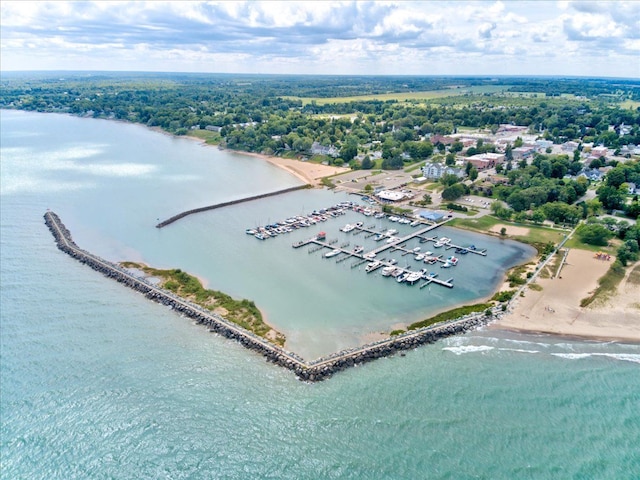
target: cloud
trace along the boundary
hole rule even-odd
[[[490,39],[492,35],[492,31],[496,29],[496,24],[494,23],[483,23],[478,29],[478,33],[479,37],[486,39]]]
[[[467,55],[475,57],[484,54],[496,59],[484,67],[489,75],[492,68],[504,69],[509,60],[523,52],[531,58],[554,58],[557,51],[569,51],[584,58],[607,55],[618,38],[624,45],[633,46],[640,33],[640,2],[565,2],[439,1],[417,2],[375,1],[304,2],[250,1],[191,2],[4,2],[0,3],[1,15],[3,68],[44,68],[125,70],[129,69],[203,71],[257,71],[277,73],[359,73],[366,73],[382,64],[393,65],[397,70],[383,73],[427,73],[432,70],[413,60],[410,72],[398,59],[419,59],[423,64],[442,59],[443,51],[463,62]],[[624,47],[615,55],[631,55],[632,48]],[[595,44],[595,49],[581,48],[581,44]],[[566,64],[557,63],[556,68],[566,68]]]

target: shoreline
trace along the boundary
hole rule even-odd
[[[607,261],[595,259],[592,252],[585,250],[571,249],[559,275],[554,278],[538,278],[535,282],[542,290],[526,288],[524,296],[514,297],[509,310],[498,320],[490,324],[488,328],[526,333],[555,335],[597,341],[618,341],[626,343],[640,343],[640,286],[630,280],[631,272],[640,269],[640,263],[627,267],[625,276],[611,296],[587,307],[580,307],[581,300],[589,296],[598,286],[598,281],[608,270],[614,259]]]

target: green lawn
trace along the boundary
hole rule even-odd
[[[221,137],[219,133],[206,130],[190,130],[187,135],[193,137],[195,137],[204,141],[208,144],[216,145],[220,143]]]
[[[545,244],[549,242],[556,244],[560,242],[569,231],[563,230],[559,230],[537,225],[515,223],[506,221],[490,215],[486,215],[478,218],[462,219],[456,218],[448,225],[457,227],[486,233],[496,225],[503,224],[509,226],[523,227],[529,230],[529,234],[520,236],[519,235],[509,236],[509,238],[531,244]]]

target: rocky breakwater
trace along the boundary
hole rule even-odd
[[[79,248],[73,240],[71,234],[54,212],[48,210],[44,216],[46,224],[53,236],[59,249],[94,270],[145,295],[148,299],[169,307],[199,324],[207,326],[210,331],[238,342],[247,348],[264,356],[268,361],[290,370],[300,379],[314,382],[326,379],[338,372],[376,359],[393,355],[445,337],[464,333],[487,323],[491,318],[480,314],[444,324],[424,328],[352,349],[340,351],[328,356],[309,362],[292,352],[287,351],[263,338],[256,335],[214,313],[175,295],[171,292],[156,286],[143,279],[133,275],[125,269]]]

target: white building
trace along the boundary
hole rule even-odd
[[[444,174],[452,174],[457,176],[461,178],[464,176],[464,172],[462,170],[447,166],[441,163],[426,163],[422,168],[423,176],[429,179],[437,179],[441,178]]]

